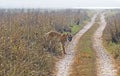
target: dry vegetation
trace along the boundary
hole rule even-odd
[[[107,15],[106,19],[107,23],[107,27],[106,28],[104,31],[104,36],[103,34],[104,41],[104,45],[106,48],[111,54],[115,60],[118,66],[117,65],[118,71],[118,75],[120,75],[120,10],[110,10],[112,11],[108,11],[110,12],[105,15]]]
[[[45,33],[51,30],[55,30],[59,32],[72,32],[71,29],[74,26],[80,26],[82,23],[84,21],[90,18],[89,17],[88,11],[84,10],[53,10],[31,9],[23,10],[25,9],[14,9],[8,10],[10,9],[4,10],[6,9],[0,9],[0,76],[52,76],[55,64],[56,58],[57,57],[61,55],[60,51],[59,42],[58,42],[54,39],[51,41],[57,44],[56,45],[54,48],[51,44],[50,47],[47,42],[44,41],[43,36]],[[46,49],[45,47],[47,46],[48,48]]]

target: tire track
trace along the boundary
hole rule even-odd
[[[85,26],[84,26],[82,30],[81,30],[74,36],[72,41],[71,41],[66,49],[67,54],[65,55],[63,59],[59,60],[56,64],[57,71],[57,75],[55,76],[69,76],[69,73],[70,67],[73,61],[73,59],[75,55],[75,49],[76,45],[78,42],[81,36],[91,28],[94,23],[97,16],[97,14],[96,14],[92,17],[91,21],[92,22],[90,22]]]
[[[112,57],[108,54],[106,50],[102,44],[102,34],[105,28],[106,24],[104,13],[102,13],[100,19],[101,23],[100,21],[100,25],[96,32],[94,33],[93,40],[93,47],[96,53],[97,59],[96,57],[97,63],[97,75],[100,76],[116,76],[116,72]]]

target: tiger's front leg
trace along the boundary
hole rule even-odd
[[[62,43],[62,50],[64,54],[66,54],[65,49],[64,43]]]

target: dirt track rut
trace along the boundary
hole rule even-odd
[[[101,14],[100,20],[101,22],[100,21],[100,26],[94,34],[93,39],[93,47],[95,50],[97,58],[96,57],[97,63],[97,76],[116,76],[116,72],[112,57],[110,56],[102,44],[102,35],[104,28],[105,30],[106,23],[104,14]]]

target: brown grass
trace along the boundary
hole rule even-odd
[[[61,55],[60,52],[59,42],[54,39],[51,41],[57,44],[56,45],[54,48],[51,44],[51,48],[45,49],[45,46],[49,47],[48,46],[48,42],[45,42],[43,38],[44,34],[52,30],[56,30],[58,29],[54,27],[56,26],[60,26],[61,29],[64,29],[65,26],[67,26],[75,24],[73,20],[72,22],[73,19],[78,22],[80,22],[77,20],[81,20],[81,17],[83,17],[82,20],[83,22],[85,17],[88,18],[86,13],[78,12],[80,13],[74,12],[69,12],[69,15],[66,10],[56,11],[57,12],[53,11],[52,12],[45,10],[41,12],[39,11],[41,10],[29,10],[31,9],[26,10],[22,10],[18,9],[14,10],[15,9],[7,10],[1,9],[0,12],[0,76],[53,76],[52,74],[54,73],[55,69],[55,63],[57,59],[57,57]],[[73,16],[72,18],[68,18],[71,17],[71,13]],[[70,21],[72,21],[71,24]],[[84,18],[83,16],[84,14]]]
[[[110,15],[108,15],[106,19],[107,21],[107,25],[104,31],[103,36],[104,43],[103,43],[108,52],[111,54],[114,59],[117,66],[116,68],[118,69],[118,76],[120,75],[120,33],[119,35],[120,31],[119,29],[120,27],[120,20],[119,22],[120,18],[120,13],[118,10],[116,13],[113,9],[112,12],[115,12],[114,14]],[[108,14],[110,14],[109,12]]]

